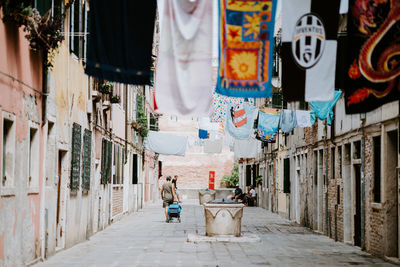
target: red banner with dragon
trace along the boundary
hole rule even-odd
[[[346,54],[345,65],[342,69],[346,72],[344,82],[346,109],[346,113],[350,114],[367,112],[377,108],[382,105],[391,101],[398,100],[400,95],[400,85],[399,81],[400,63],[400,0],[350,0],[350,7],[348,16],[346,46]]]

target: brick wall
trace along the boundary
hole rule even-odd
[[[177,186],[183,189],[204,188],[208,188],[208,183],[209,171],[215,171],[215,188],[219,188],[221,187],[220,183],[223,176],[231,174],[233,167],[233,154],[226,145],[221,154],[207,154],[203,153],[203,147],[197,145],[189,146],[188,144],[185,157],[175,156],[160,155],[160,159],[162,162],[162,174],[164,179],[169,176],[179,175],[179,180]],[[197,139],[198,133],[198,123],[196,118],[188,118],[184,119],[167,116],[162,116],[159,120],[160,131],[180,136],[185,136],[193,140]]]

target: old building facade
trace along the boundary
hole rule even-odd
[[[144,140],[151,123],[156,126],[157,121],[152,104],[152,86],[135,86],[103,81],[87,76],[84,72],[87,42],[87,14],[89,7],[87,1],[77,0],[65,5],[63,1],[35,1],[35,6],[42,15],[49,10],[52,16],[57,12],[64,14],[62,25],[64,39],[54,54],[49,55],[52,67],[45,66],[47,58],[43,56],[44,52],[36,52],[31,49],[22,27],[0,20],[0,54],[3,59],[0,63],[0,111],[1,115],[0,166],[2,173],[0,187],[0,266],[25,266],[46,258],[87,239],[128,213],[137,211],[145,205],[159,198],[156,184],[158,180],[158,156],[144,149]],[[141,131],[137,126],[140,117]]]

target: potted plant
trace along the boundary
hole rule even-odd
[[[116,103],[120,103],[120,96],[116,95],[112,95],[110,98],[110,102],[116,104]]]
[[[110,94],[112,92],[113,84],[113,83],[107,81],[102,83],[101,84],[99,87],[99,91],[104,94]]]

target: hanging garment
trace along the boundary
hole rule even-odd
[[[213,141],[209,140],[205,140],[204,145],[204,153],[210,153],[208,154],[217,153],[221,153],[222,149],[223,139],[216,139]]]
[[[89,14],[90,18],[88,41],[87,58],[85,65],[85,73],[90,76],[103,80],[114,81],[128,84],[151,85],[152,50],[155,16],[157,5],[155,0],[138,1],[124,0],[116,1],[100,0],[90,1],[90,10]]]
[[[293,131],[293,129],[297,127],[297,123],[296,112],[295,110],[281,110],[280,123],[280,127],[281,129],[284,133],[288,133]]]
[[[333,112],[332,110],[336,103],[340,98],[343,92],[339,91],[335,91],[335,95],[333,100],[332,101],[320,102],[311,102],[309,103],[311,107],[312,111],[314,111],[316,115],[320,120],[325,120],[328,116],[328,125],[331,125],[331,123],[333,119]]]
[[[310,111],[300,110],[296,110],[296,112],[297,126],[300,127],[304,128],[307,127],[311,127],[312,125],[311,120],[311,116]]]
[[[208,137],[208,131],[201,129],[199,129],[199,138],[202,139],[207,139]]]
[[[175,136],[170,134],[153,131],[149,131],[146,139],[146,143],[145,147],[149,150],[159,154],[170,155],[185,156],[187,141],[187,137]]]
[[[245,111],[247,118],[247,120],[245,124],[237,128],[234,124],[234,117],[231,112],[227,113],[226,118],[226,123],[225,125],[226,129],[230,135],[236,138],[244,139],[248,139],[253,131],[254,121],[256,119],[257,113],[257,108],[253,106],[251,106],[245,103],[244,106]],[[228,107],[229,110],[234,109],[235,105],[229,104]]]
[[[319,0],[286,0],[282,2],[282,46],[281,50],[282,60],[282,80],[283,96],[286,101],[329,101],[333,99],[335,84],[335,69],[336,63],[337,35],[340,0],[323,1]]]
[[[228,103],[229,104],[242,104],[246,102],[250,105],[254,105],[254,99],[252,98],[248,98],[247,101],[243,98],[235,97],[228,97],[214,92],[213,95],[213,108],[214,110],[211,117],[211,121],[214,122],[224,122],[226,117],[226,112]]]
[[[365,5],[353,0],[349,2],[349,10],[347,22],[347,35],[339,40],[338,54],[343,54],[338,63],[340,66],[337,72],[337,80],[343,83],[337,83],[337,88],[344,89],[346,114],[350,114],[363,113],[371,111],[389,102],[400,99],[399,83],[400,81],[400,66],[398,57],[400,49],[399,23],[400,1],[374,1],[374,5],[367,0]]]
[[[219,65],[218,78],[216,88],[217,93],[229,96],[242,97],[271,97],[272,93],[271,76],[272,76],[275,14],[277,0],[251,0],[241,1],[219,0],[220,21],[219,44]]]
[[[157,108],[156,112],[170,114],[186,116],[207,116],[211,115],[212,109],[212,94],[213,90],[212,79],[212,1],[204,0],[182,0],[178,1],[174,0],[165,0],[162,22],[163,24],[160,39],[159,54],[157,60],[155,83]]]
[[[274,134],[278,131],[279,122],[280,118],[280,114],[275,114],[269,113],[259,112],[258,119],[258,123],[257,134],[261,139],[263,141],[270,141],[274,138]]]
[[[234,157],[237,158],[254,158],[257,156],[258,146],[262,146],[260,145],[261,143],[260,142],[253,138],[248,138],[250,139],[235,139],[234,142]]]

